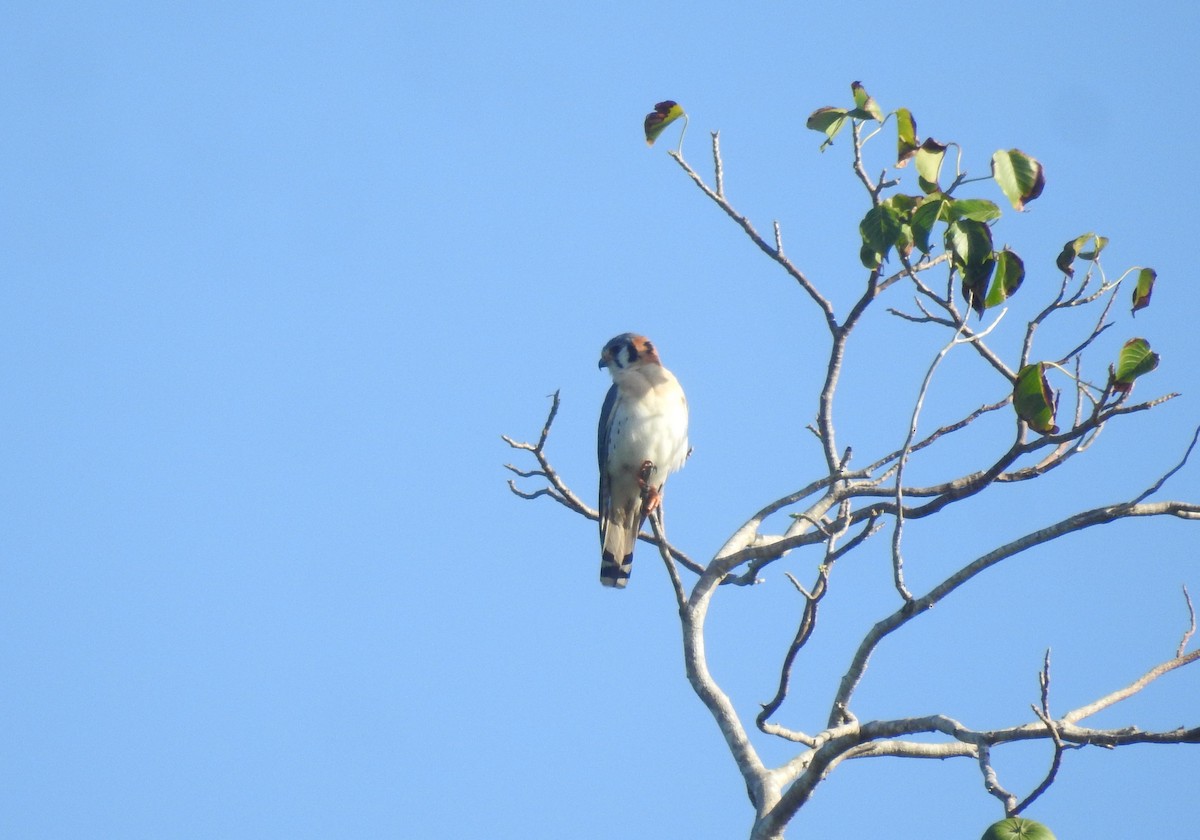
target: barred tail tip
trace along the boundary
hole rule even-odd
[[[621,589],[626,587],[630,575],[632,563],[632,553],[625,555],[623,562],[618,563],[612,553],[605,550],[602,555],[602,560],[600,572],[600,581],[603,586]]]

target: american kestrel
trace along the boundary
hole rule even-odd
[[[613,379],[602,408],[598,431],[599,491],[599,524],[602,552],[600,579],[604,586],[623,588],[628,582],[636,538],[646,517],[656,506],[668,474],[682,468],[688,454],[688,409],[685,395],[675,376],[662,365],[655,346],[643,336],[625,332],[609,341],[603,348],[598,367],[608,369]],[[642,504],[643,485],[648,489],[646,506]]]

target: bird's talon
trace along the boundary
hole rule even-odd
[[[651,461],[647,460],[642,463],[639,471],[638,478],[639,486],[645,489],[650,477],[657,469]]]

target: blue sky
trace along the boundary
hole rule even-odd
[[[1200,418],[1200,337],[1192,318],[1196,58],[1197,8],[1113,3],[1056,9],[1029,2],[928,12],[872,1],[850,7],[793,3],[549,4],[11,3],[2,16],[0,401],[3,527],[0,531],[0,834],[12,837],[742,837],[751,811],[717,729],[684,681],[674,607],[662,565],[643,546],[627,592],[600,589],[595,526],[546,501],[520,503],[506,489],[504,434],[535,437],[556,388],[564,400],[549,452],[569,484],[592,499],[595,421],[608,381],[595,362],[605,340],[628,329],[652,335],[690,395],[694,457],[669,488],[671,537],[693,556],[708,557],[751,511],[819,475],[818,452],[808,435],[824,349],[820,323],[802,295],[694,188],[666,153],[676,132],[648,151],[639,125],[654,101],[678,99],[692,115],[684,154],[707,175],[707,131],[721,129],[728,196],[765,231],[779,218],[789,253],[843,309],[861,286],[856,226],[866,206],[840,144],[823,154],[802,122],[816,106],[845,103],[859,78],[886,110],[909,106],[923,135],[962,143],[967,169],[984,175],[992,151],[1017,146],[1045,162],[1049,185],[1027,215],[1007,213],[997,232],[1035,266],[996,341],[1010,349],[1021,320],[1056,282],[1052,260],[1065,240],[1092,229],[1111,237],[1106,269],[1152,264],[1161,276],[1152,307],[1131,321],[1122,304],[1108,346],[1144,334],[1164,359],[1137,395],[1182,391],[1179,400],[1108,430],[1079,465],[908,534],[909,583],[926,589],[957,562],[1071,511],[1132,496],[1176,463]],[[1043,649],[1053,647],[1055,708],[1068,709],[1125,684],[1173,653],[1186,621],[1178,586],[1200,593],[1194,524],[1127,522],[1020,557],[966,588],[877,653],[858,699],[861,718],[943,711],[982,728],[1027,720]],[[1192,834],[1196,748],[1070,752],[1057,785],[1030,811],[1063,837]],[[873,836],[901,821],[972,838],[1001,814],[972,764],[884,761],[841,766],[795,823],[797,835]],[[767,699],[800,607],[783,570],[809,575],[816,559],[797,554],[758,587],[722,593],[709,625],[713,669],[743,711]],[[864,323],[838,431],[863,457],[898,445],[918,374],[944,338],[878,315]],[[783,721],[812,728],[861,634],[894,606],[883,542],[841,571]],[[1097,724],[1194,725],[1200,671],[1172,673]],[[935,380],[928,423],[981,400],[980,367],[962,353]],[[1037,784],[1048,756],[1044,744],[999,753],[1001,780],[1017,791]],[[1163,497],[1200,499],[1200,463],[1169,482]],[[940,476],[979,451],[968,447],[919,466]],[[782,762],[788,751],[762,740],[764,759]]]

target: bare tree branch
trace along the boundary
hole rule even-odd
[[[1190,443],[1178,464],[1162,476],[1150,487],[1134,499],[1135,503],[1143,501],[1156,493],[1166,482],[1170,478],[1180,470],[1187,462],[1200,437],[1200,427],[1197,427]]]
[[[928,447],[943,437],[963,429],[983,415],[997,410],[1010,404],[1013,398],[1009,395],[999,401],[981,406],[956,422],[940,427],[923,439],[912,444],[907,450],[910,455]],[[894,461],[898,461],[905,450],[902,447],[872,463],[862,473],[869,474]]]
[[[1162,675],[1200,659],[1200,649],[1191,653],[1177,656],[1151,669],[1132,683],[1092,702],[1066,713],[1062,718],[1062,723],[1071,724],[1091,716],[1136,694]]]
[[[803,272],[798,269],[779,249],[772,248],[755,229],[749,220],[734,209],[724,196],[723,185],[717,190],[711,189],[683,158],[680,153],[672,151],[670,155],[679,164],[698,187],[731,218],[740,226],[755,245],[783,268],[809,296],[822,312],[830,329],[836,328],[836,321],[832,304],[820,293]],[[719,132],[712,132],[713,150],[716,169],[719,175],[721,168],[719,146]]]
[[[1041,783],[1023,800],[1009,811],[1006,816],[1016,816],[1023,812],[1026,808],[1040,797],[1053,783],[1061,766],[1062,758],[1066,748],[1059,734],[1057,724],[1050,718],[1048,713],[1032,705],[1034,712],[1046,727],[1054,743],[1054,750],[1050,766]]]
[[[1008,543],[974,560],[944,580],[925,595],[905,603],[896,611],[873,626],[861,642],[849,669],[843,677],[829,716],[829,726],[834,725],[841,717],[861,679],[871,655],[882,640],[909,621],[932,607],[960,586],[1000,561],[1031,548],[1080,530],[1130,517],[1151,516],[1173,516],[1186,519],[1200,519],[1200,505],[1180,502],[1162,502],[1151,504],[1118,503],[1078,513]],[[1064,718],[1071,722],[1087,715]]]

